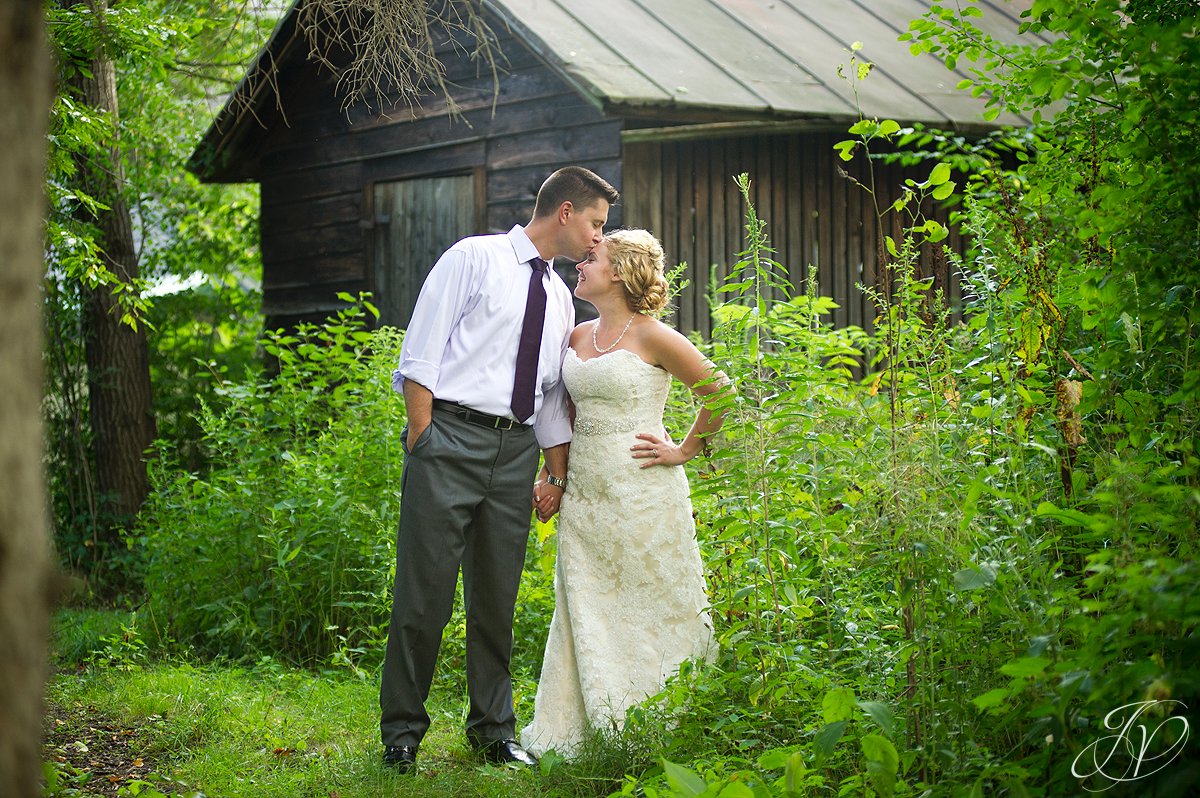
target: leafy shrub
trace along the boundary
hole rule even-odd
[[[278,374],[221,386],[222,407],[204,408],[200,420],[211,469],[203,477],[175,467],[170,451],[162,451],[153,472],[153,491],[140,520],[148,561],[146,581],[154,621],[178,640],[204,651],[239,658],[275,654],[299,663],[324,663],[338,651],[351,660],[374,648],[385,630],[394,560],[394,531],[397,521],[403,404],[390,388],[390,375],[398,356],[401,335],[393,329],[365,330],[363,306],[356,306],[321,327],[307,326],[292,335],[278,333],[267,336],[265,348],[278,364]]]
[[[835,789],[844,794],[953,794],[956,789],[1023,794],[1075,794],[1083,788],[1071,765],[1086,747],[1104,735],[1106,713],[1135,701],[1196,701],[1195,497],[1195,467],[1178,437],[1188,424],[1148,395],[1086,384],[1076,407],[1055,390],[1086,351],[1059,358],[1078,332],[1054,312],[1075,283],[1050,259],[1021,257],[1020,227],[975,196],[964,216],[982,250],[959,265],[969,303],[960,326],[951,325],[936,293],[919,272],[917,247],[935,231],[919,216],[909,219],[905,240],[888,243],[893,284],[872,294],[880,311],[874,334],[829,328],[821,319],[831,306],[811,285],[802,296],[780,285],[763,228],[749,208],[748,248],[728,282],[734,299],[713,308],[719,323],[708,351],[740,387],[718,444],[695,478],[694,491],[721,654],[715,667],[686,672],[642,710],[665,758],[624,781],[620,795],[793,795]],[[1185,759],[1139,787],[1174,796],[1197,778]],[[935,189],[949,174],[936,168],[916,192]],[[860,382],[852,376],[868,361],[873,366]]]

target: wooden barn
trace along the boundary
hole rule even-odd
[[[310,60],[308,44],[298,26],[298,3],[287,12],[194,153],[188,167],[208,182],[260,182],[264,311],[270,328],[324,317],[340,305],[338,292],[372,291],[385,323],[404,326],[424,276],[442,250],[463,235],[501,231],[528,220],[538,186],[551,171],[569,163],[588,166],[616,185],[624,197],[610,215],[610,225],[645,226],[662,238],[670,261],[687,261],[691,286],[678,300],[677,326],[706,333],[710,330],[707,291],[712,276],[723,274],[743,246],[743,206],[731,176],[747,171],[754,182],[753,200],[795,285],[814,272],[822,292],[841,303],[834,322],[869,326],[874,312],[855,284],[875,284],[879,229],[868,195],[838,173],[843,164],[832,147],[860,115],[971,132],[985,131],[982,101],[954,88],[962,77],[928,55],[914,57],[897,38],[931,3],[919,0],[484,0],[488,21],[505,60],[498,80],[446,38],[440,50],[459,115],[439,95],[379,112],[360,105],[343,110],[335,74]],[[1029,0],[979,0],[983,28],[1010,39]],[[853,42],[863,43],[856,56],[876,66],[856,90],[838,74],[849,66]],[[876,171],[880,192],[894,196],[907,173],[897,166]],[[844,168],[865,183],[861,157]],[[935,275],[953,297],[952,275]],[[559,272],[573,279],[572,264],[558,263]],[[997,123],[1021,124],[1026,120],[1002,116]]]

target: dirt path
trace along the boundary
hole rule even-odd
[[[55,764],[60,775],[60,788],[72,788],[78,792],[65,792],[66,795],[116,796],[121,787],[137,782],[149,783],[162,794],[171,795],[182,792],[182,786],[165,781],[155,774],[156,763],[144,754],[143,731],[159,719],[151,717],[140,727],[116,721],[101,714],[93,707],[77,704],[67,707],[48,700],[45,709],[44,720],[43,761]]]

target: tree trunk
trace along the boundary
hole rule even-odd
[[[46,137],[52,78],[44,28],[44,9],[40,0],[5,0],[0,3],[0,142],[0,280],[0,384],[4,385],[0,408],[0,575],[0,636],[5,650],[0,659],[0,795],[16,798],[33,798],[41,794],[41,703],[46,667],[51,575],[45,484],[42,471],[43,449],[41,415],[42,383],[42,331],[40,285],[43,267],[43,184],[46,159]]]
[[[134,327],[122,321],[121,307],[111,285],[102,285],[85,291],[85,349],[89,375],[90,405],[98,488],[108,522],[100,525],[112,531],[136,515],[148,493],[148,479],[144,454],[155,438],[156,428],[153,414],[147,338],[144,324]],[[110,208],[91,221],[100,231],[99,244],[109,269],[125,284],[137,279],[139,271],[119,149],[116,144],[109,146],[105,162],[80,159],[79,172],[84,191]],[[115,124],[119,114],[114,61],[102,52],[82,54],[91,74],[76,71],[70,80],[83,103],[110,117]],[[106,0],[88,0],[99,15],[107,4]]]

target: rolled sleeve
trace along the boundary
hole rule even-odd
[[[411,380],[432,390],[436,387],[440,369],[438,365],[430,362],[409,357],[401,356],[399,367],[393,372],[392,383],[393,390],[399,393],[403,393],[405,380]]]
[[[535,435],[541,448],[546,449],[568,442],[572,439],[572,431],[567,403],[567,392],[561,380],[545,393],[542,404],[534,423]]]

